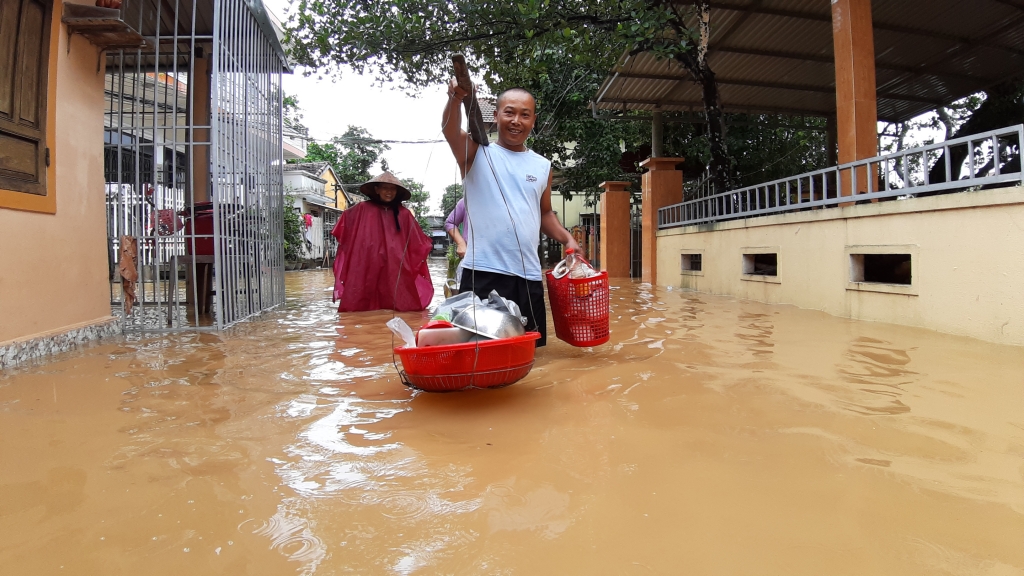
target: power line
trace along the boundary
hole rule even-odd
[[[333,143],[344,144],[436,144],[446,141],[441,139],[398,140],[384,139],[361,137],[347,137],[327,134],[332,137],[321,142],[317,139],[307,135],[301,135],[301,139],[322,144],[329,144]]]

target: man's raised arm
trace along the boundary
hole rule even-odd
[[[442,131],[458,163],[463,178],[470,168],[479,145],[471,139],[468,133],[462,129],[462,112],[463,100],[468,94],[457,85],[456,81],[452,78],[448,90],[448,100],[446,104],[442,121]]]

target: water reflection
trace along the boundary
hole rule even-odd
[[[56,573],[421,574],[678,573],[680,565],[698,573],[820,573],[820,566],[842,566],[851,573],[1019,573],[1024,567],[1024,399],[1021,351],[914,329],[848,321],[813,312],[620,282],[612,291],[612,340],[607,346],[578,350],[553,339],[528,377],[510,388],[443,395],[416,393],[400,385],[392,363],[389,311],[338,315],[329,299],[330,274],[323,271],[288,274],[286,305],[261,319],[218,334],[184,334],[104,344],[42,365],[0,373],[0,564],[12,573]],[[411,326],[423,322],[423,313],[401,313]]]
[[[774,329],[770,314],[763,314],[746,312],[739,315],[739,329],[735,335],[739,340],[747,343],[748,349],[757,361],[770,359],[774,345],[772,337]]]
[[[844,381],[851,385],[845,402],[850,410],[865,414],[893,415],[909,412],[911,408],[901,401],[904,387],[914,383],[917,373],[906,368],[911,362],[908,351],[894,347],[891,343],[873,338],[863,337],[854,339],[845,355],[848,361],[838,367]]]

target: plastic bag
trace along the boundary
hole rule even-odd
[[[393,333],[405,342],[405,347],[410,348],[416,347],[416,339],[412,330],[404,320],[398,317],[395,317],[388,321],[386,324]]]
[[[573,249],[570,248],[566,250],[566,258],[554,266],[552,273],[556,279],[560,279],[568,275],[570,278],[577,279],[593,277],[597,275],[598,273],[583,256],[577,255]]]
[[[525,327],[527,320],[521,313],[521,311],[517,303],[500,296],[494,289],[489,295],[488,301],[485,306],[506,312],[520,319]]]
[[[436,309],[431,318],[433,320],[442,320],[450,322],[460,312],[474,305],[481,307],[491,308],[511,314],[519,319],[525,327],[527,319],[521,315],[521,311],[517,303],[500,296],[496,291],[492,289],[486,302],[483,301],[472,292],[465,292],[454,296],[442,302]]]
[[[480,304],[480,300],[471,292],[465,292],[451,297],[440,303],[430,319],[435,320],[442,320],[450,322],[460,311],[471,305],[475,302]]]

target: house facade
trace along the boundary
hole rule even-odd
[[[325,162],[286,164],[283,173],[285,193],[292,198],[291,209],[297,211],[303,219],[304,233],[306,243],[302,253],[304,259],[326,265],[332,261],[337,248],[335,239],[330,234],[342,211],[351,205],[348,197],[329,164]]]
[[[280,244],[282,138],[280,78],[289,66],[261,1],[205,0],[168,7],[152,0],[124,3],[120,9],[102,8],[80,0],[4,0],[0,5],[5,47],[0,56],[0,217],[0,368],[124,331],[171,330],[227,326],[283,302],[283,261]],[[136,252],[125,260],[118,256],[131,245]],[[134,308],[126,303],[125,292],[134,291]]]
[[[75,342],[120,332],[120,326],[111,313],[108,295],[103,172],[104,76],[96,71],[99,48],[80,35],[69,35],[60,18],[63,7],[78,0],[47,2],[25,0],[1,3],[0,21],[16,20],[17,12],[30,13],[36,18],[21,18],[11,50],[1,55],[0,80],[3,84],[0,118],[0,146],[5,150],[0,163],[0,368],[25,358],[67,348]],[[29,65],[15,67],[16,61],[28,61]]]

